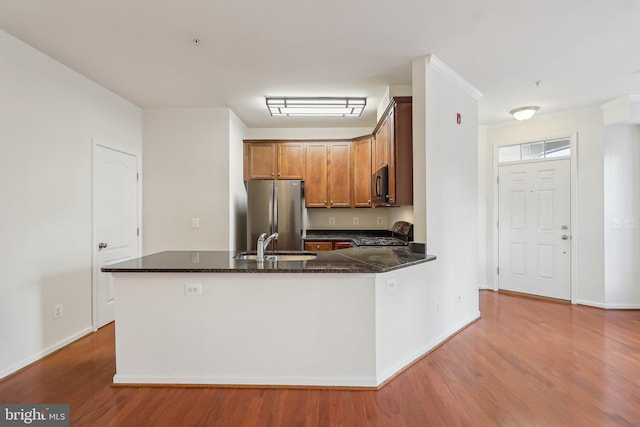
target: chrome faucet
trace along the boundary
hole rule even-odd
[[[278,233],[274,233],[265,239],[267,233],[262,233],[259,237],[257,241],[257,257],[258,261],[264,261],[264,252],[269,243],[273,240],[278,240]]]

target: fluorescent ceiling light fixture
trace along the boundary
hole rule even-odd
[[[533,117],[539,108],[538,106],[525,106],[527,107],[522,107],[511,110],[510,113],[515,119],[520,121],[527,120]]]
[[[360,117],[366,105],[366,98],[308,97],[266,97],[266,103],[271,116],[291,116],[349,117]]]

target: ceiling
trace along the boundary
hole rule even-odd
[[[411,84],[411,61],[432,53],[483,93],[479,111],[480,124],[489,125],[510,120],[509,110],[524,105],[540,105],[539,115],[598,105],[629,93],[640,93],[640,2],[633,0],[483,0],[273,0],[269,1],[251,0],[0,0],[0,28],[142,108],[187,107],[229,107],[250,127],[372,126],[376,120],[376,108],[387,86]],[[270,117],[265,106],[264,96],[367,96],[368,106],[361,118],[317,119]]]

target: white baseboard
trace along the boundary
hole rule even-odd
[[[636,310],[640,309],[640,304],[635,304],[621,303],[623,304],[615,303],[604,303],[585,300],[578,300],[576,304],[590,306],[604,309],[619,310]]]
[[[261,377],[226,376],[190,377],[163,375],[151,376],[121,375],[115,374],[112,381],[116,385],[165,385],[167,386],[178,385],[182,386],[187,385],[199,386],[203,385],[218,386],[263,386],[324,387],[351,387],[374,388],[377,386],[374,376],[368,377],[311,377],[295,376]]]
[[[93,326],[88,326],[68,337],[19,362],[0,372],[0,380],[39,360],[48,355],[64,347],[88,334],[93,332]]]

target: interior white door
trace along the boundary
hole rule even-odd
[[[571,288],[570,281],[571,198],[570,159],[515,164],[499,166],[499,288],[512,291],[566,300],[570,299]]]
[[[94,232],[93,236],[94,282],[94,324],[96,329],[115,320],[115,290],[112,275],[99,271],[103,266],[133,258],[138,255],[138,160],[136,156],[102,146],[94,144],[93,205]]]

